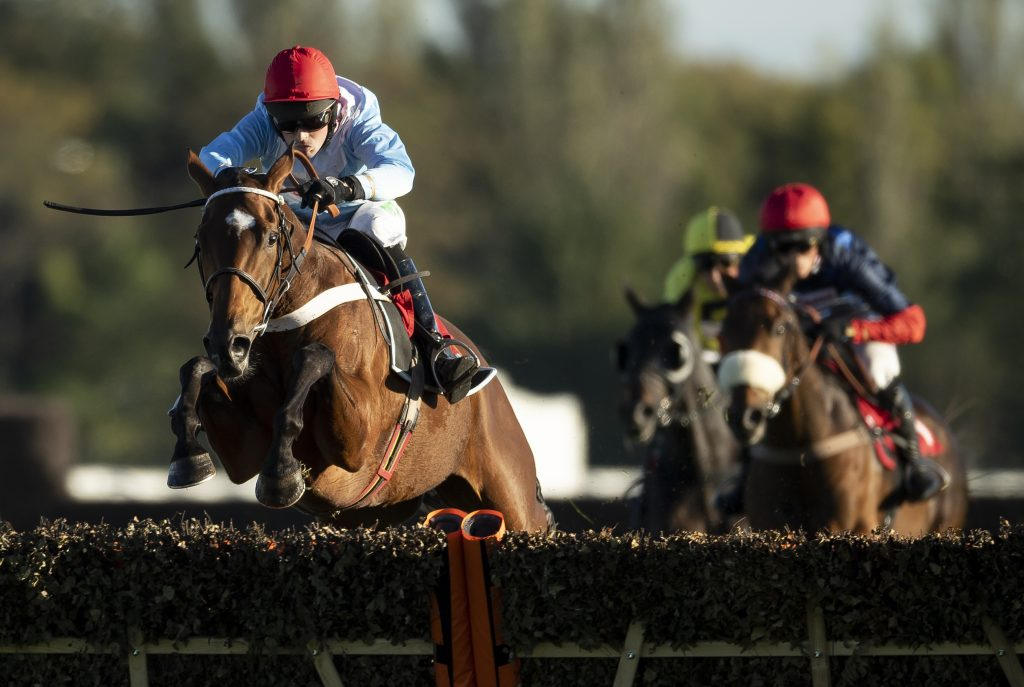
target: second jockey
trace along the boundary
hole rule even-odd
[[[303,166],[296,164],[293,174],[302,184],[301,193],[285,194],[286,201],[301,221],[309,223],[313,201],[320,201],[320,209],[335,203],[340,211],[339,217],[317,216],[317,229],[336,239],[344,229],[354,229],[374,236],[396,262],[402,276],[416,275],[416,266],[404,251],[407,240],[404,213],[394,200],[412,190],[414,169],[400,136],[382,121],[377,96],[361,85],[337,75],[328,58],[316,48],[297,46],[279,52],[268,67],[263,92],[257,97],[255,107],[230,130],[219,135],[200,151],[200,159],[213,174],[257,159],[266,167],[293,146],[308,156],[321,179],[311,180]],[[455,403],[488,382],[494,374],[493,368],[480,367],[474,356],[463,356],[440,335],[434,312],[421,279],[414,277],[403,286],[411,293],[419,342],[428,361],[436,357],[435,369],[438,383],[450,403]]]
[[[901,368],[896,346],[921,342],[926,326],[925,313],[919,305],[911,303],[897,286],[894,274],[865,242],[847,228],[832,223],[827,202],[820,192],[809,184],[791,183],[775,189],[763,203],[760,216],[761,233],[741,263],[740,282],[750,285],[761,283],[766,270],[779,263],[774,259],[783,254],[792,255],[798,281],[792,290],[798,295],[826,291],[855,296],[870,308],[871,316],[853,319],[841,317],[823,321],[820,332],[833,341],[851,343],[856,354],[862,359],[878,390],[876,398],[882,408],[891,414],[895,420],[904,496],[911,502],[932,498],[948,484],[949,477],[938,463],[921,457],[915,426],[915,411],[911,397],[900,377]],[[735,513],[742,509],[742,476],[737,488],[718,495],[721,509]]]
[[[692,288],[696,327],[705,359],[713,366],[720,358],[718,336],[726,312],[727,298],[726,280],[738,278],[740,260],[754,242],[754,236],[745,234],[738,218],[729,210],[712,206],[693,217],[686,225],[683,240],[683,255],[670,269],[665,281],[663,298],[667,302],[676,302]]]

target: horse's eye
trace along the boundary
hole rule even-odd
[[[267,241],[270,246],[275,245],[278,241],[279,236],[278,232],[271,232],[268,236]]]

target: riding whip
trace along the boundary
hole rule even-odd
[[[134,216],[154,214],[191,207],[199,207],[205,204],[206,198],[199,198],[194,200],[173,205],[156,207],[127,209],[102,209],[77,207],[46,200],[43,201],[44,206],[48,208],[69,213],[100,216]]]

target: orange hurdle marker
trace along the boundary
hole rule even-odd
[[[437,687],[476,687],[477,683],[474,670],[469,604],[466,587],[466,580],[461,527],[466,512],[457,509],[447,508],[433,511],[426,516],[423,526],[445,532],[447,540],[447,556],[435,593],[431,595],[431,635],[435,645],[435,678]]]
[[[488,557],[506,532],[502,513],[492,510],[477,510],[465,516],[461,523],[462,548],[465,564],[466,588],[468,595],[473,654],[477,683],[478,687],[513,687],[519,684],[520,660],[514,656],[512,649],[504,640],[501,629],[501,614],[500,591],[491,584]]]

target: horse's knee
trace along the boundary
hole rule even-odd
[[[204,356],[196,356],[185,363],[179,370],[179,379],[183,388],[191,381],[204,375],[208,372],[215,370],[215,367],[210,359]]]
[[[295,352],[292,359],[293,369],[300,371],[307,370],[321,376],[330,371],[333,367],[335,360],[334,352],[327,346],[319,342],[316,342],[303,347]]]

